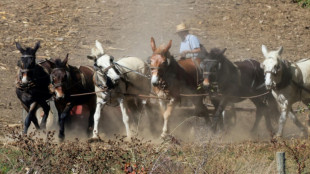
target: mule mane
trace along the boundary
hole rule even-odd
[[[64,67],[61,59],[59,58],[55,60],[55,67],[58,68],[63,68]]]
[[[222,53],[222,52],[223,51],[218,48],[212,48],[209,54],[209,57],[212,59],[225,59],[223,58],[227,59]]]
[[[235,68],[235,65],[224,55],[223,50],[222,50],[218,48],[212,48],[209,54],[208,54],[209,59],[215,60],[219,60],[218,61],[227,63],[230,66],[234,66]]]

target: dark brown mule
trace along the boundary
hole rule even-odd
[[[278,115],[279,111],[275,100],[269,92],[265,89],[264,84],[264,73],[262,68],[260,68],[260,63],[255,60],[251,59],[236,62],[232,62],[224,55],[225,49],[221,50],[213,47],[207,57],[204,61],[206,61],[206,65],[205,72],[209,73],[204,77],[209,79],[210,83],[214,83],[218,85],[218,90],[221,94],[218,99],[219,101],[219,105],[216,110],[214,117],[212,129],[216,132],[218,124],[222,126],[222,120],[221,114],[225,109],[228,103],[234,103],[242,101],[246,99],[250,99],[256,107],[256,119],[252,131],[256,130],[260,119],[261,119],[264,114],[267,128],[270,132],[274,132],[271,123],[271,119],[275,114]]]
[[[46,123],[50,109],[47,100],[51,98],[51,94],[48,87],[50,83],[50,79],[49,74],[53,65],[53,63],[48,60],[43,60],[36,63],[36,53],[40,46],[40,42],[37,42],[34,48],[28,47],[24,49],[19,43],[16,43],[16,46],[22,55],[18,63],[18,72],[16,88],[16,93],[24,108],[28,113],[25,119],[24,124],[24,133],[27,134],[28,129],[32,121],[38,130],[39,128],[46,129]],[[35,114],[39,106],[43,107],[44,114],[40,126],[39,126],[37,118]]]
[[[198,94],[204,92],[201,90],[197,90],[198,80],[201,75],[195,65],[192,59],[188,59],[176,61],[169,51],[172,43],[171,39],[167,46],[161,46],[157,48],[153,36],[151,39],[151,45],[153,53],[150,59],[151,63],[152,75],[151,82],[154,87],[154,91],[159,97],[169,99],[165,110],[164,107],[163,101],[160,101],[161,109],[163,113],[164,122],[163,131],[161,135],[163,137],[167,135],[168,131],[168,119],[177,103],[179,103],[181,99],[181,93],[188,94]],[[208,123],[208,113],[207,109],[203,103],[203,96],[198,96],[194,97],[191,97],[191,100],[195,106],[195,115],[204,117]],[[200,63],[200,59],[197,59],[198,63]]]
[[[64,135],[65,123],[66,119],[68,119],[68,116],[73,107],[79,105],[86,105],[89,110],[90,115],[89,116],[88,131],[87,129],[88,136],[91,132],[93,127],[93,117],[96,107],[96,95],[94,94],[89,95],[73,96],[71,95],[93,92],[95,88],[93,82],[92,77],[93,79],[94,69],[91,67],[81,66],[78,68],[74,66],[68,65],[68,55],[62,62],[59,58],[55,60],[55,67],[52,71],[50,76],[52,84],[56,99],[55,104],[58,111],[60,129],[59,134],[59,138],[64,139],[65,133]]]

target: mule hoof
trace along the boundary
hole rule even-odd
[[[160,137],[163,139],[164,139],[169,135],[166,133],[162,133]]]
[[[61,142],[64,141],[65,137],[65,135],[60,133],[59,132],[58,137]]]
[[[282,134],[278,133],[276,133],[275,137],[278,138],[282,138]]]

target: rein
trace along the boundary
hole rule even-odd
[[[130,85],[142,91],[145,90],[130,82],[124,77],[123,77],[124,75],[129,73],[132,72],[139,75],[144,77],[148,79],[150,79],[150,76],[148,76],[137,71],[129,68],[125,66],[121,65],[120,64],[116,62],[112,62],[112,64],[103,70],[100,69],[96,64],[94,65],[96,70],[101,72],[102,74],[102,75],[106,76],[108,82],[108,78],[112,79],[107,75],[107,71],[111,68],[115,68],[114,69],[118,75],[120,75],[121,78],[119,79],[121,80],[125,83],[126,87],[128,85]],[[114,83],[112,87],[110,87],[107,85],[102,84],[98,78],[99,75],[96,73],[93,78],[93,82],[94,81],[96,86],[102,89],[102,90],[95,92],[94,93],[100,92],[105,92],[110,89],[115,87]],[[120,67],[128,70],[130,71],[125,72],[121,72],[119,68]],[[142,67],[140,69],[144,68],[146,67]],[[89,93],[89,94],[93,94],[93,93]]]
[[[50,79],[51,77],[51,83],[55,89],[56,88],[59,87],[63,85],[66,85],[67,83],[72,81],[71,79],[71,75],[69,70],[68,72],[65,68],[54,68],[53,70],[61,69],[65,70],[66,74],[67,74],[67,78],[68,78],[66,81],[66,83],[60,82],[55,84],[54,82],[53,84],[53,80],[51,76]],[[78,84],[82,81],[83,76],[81,74],[81,79],[76,82],[72,84],[70,82],[70,87],[69,84],[67,88],[66,86],[66,90],[68,90],[72,88]],[[84,86],[83,83],[82,85]]]
[[[113,63],[118,66],[126,69],[130,71],[126,72],[125,72],[121,74],[126,74],[132,72],[133,72],[149,79],[150,79],[150,75],[148,76],[139,72],[135,70],[133,70],[125,66],[121,65],[116,62]],[[141,67],[140,69],[144,68],[145,67]]]
[[[125,93],[115,92],[125,95],[130,95],[139,97],[144,98],[149,98],[158,99],[163,100],[161,99],[167,100],[171,100],[169,99],[155,96],[155,94],[150,94],[154,96],[143,95],[139,94],[140,95],[135,94]],[[268,94],[271,91],[267,91],[267,92],[261,94],[250,96],[230,96],[226,95],[226,96],[231,97],[243,99],[248,99],[260,97]],[[84,93],[76,94],[69,95],[72,96],[77,96],[90,95],[102,92],[104,92],[108,91],[108,88],[101,88],[103,89],[95,92]],[[208,96],[211,94],[206,93],[204,94],[180,94],[180,96],[185,97],[195,97]],[[217,95],[221,95],[223,94],[219,94]]]

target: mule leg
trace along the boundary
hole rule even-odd
[[[127,135],[127,139],[130,139],[131,137],[131,132],[129,126],[129,117],[126,109],[127,107],[126,101],[125,104],[123,99],[119,99],[119,102],[122,114],[123,120],[123,122],[125,126]]]
[[[65,121],[67,117],[69,114],[69,113],[72,109],[74,105],[70,103],[70,104],[67,105],[63,111],[59,116],[59,122],[60,128],[58,137],[62,140],[65,138]]]
[[[43,108],[44,114],[40,124],[41,129],[46,129],[46,124],[50,109],[50,107],[45,101],[41,101],[43,102],[40,102],[40,106]]]
[[[158,132],[157,126],[158,120],[158,112],[153,112],[153,108],[154,110],[161,109],[158,106],[154,107],[148,100],[145,107],[145,111],[146,117],[148,120],[150,127],[150,131],[153,137],[156,137],[156,135]]]
[[[251,130],[252,133],[256,132],[257,130],[258,125],[263,115],[263,110],[264,108],[256,106],[256,110],[255,121],[253,126]]]
[[[309,113],[307,117],[308,117],[307,120],[307,124],[309,128],[310,126],[310,115]]]
[[[287,116],[287,111],[283,110],[285,111],[282,111],[279,119],[279,126],[278,131],[276,135],[278,137],[282,137],[284,124],[285,124]]]
[[[166,137],[168,132],[168,122],[170,115],[171,115],[175,105],[174,102],[173,98],[171,101],[170,99],[170,103],[168,103],[165,111],[163,115],[164,121],[164,123],[162,131],[161,137]]]
[[[98,128],[99,121],[101,116],[101,111],[105,104],[105,103],[101,98],[97,98],[96,111],[95,109],[94,120],[93,136],[92,138],[96,138],[94,139],[98,138],[99,133]]]
[[[31,123],[31,121],[32,121],[37,129],[39,129],[40,128],[38,124],[37,117],[36,119],[35,113],[37,109],[37,102],[33,102],[30,106],[28,114],[26,118],[25,117],[24,130],[24,134],[27,134],[28,129]]]
[[[195,106],[195,115],[200,116],[198,117],[203,117],[205,119],[206,125],[209,125],[211,122],[209,116],[209,112],[207,107],[203,104],[203,99],[205,98],[201,97],[194,97],[196,98],[192,98],[192,101]]]
[[[90,137],[93,129],[94,123],[94,116],[95,110],[91,109],[93,110],[90,110],[90,114],[88,120],[88,121],[87,136]],[[89,108],[92,107],[91,105]]]
[[[306,128],[298,119],[292,111],[289,111],[288,113],[289,117],[293,120],[294,124],[302,131],[302,136],[304,137],[308,137],[308,132]]]
[[[227,103],[227,101],[225,100],[221,100],[220,103],[217,108],[213,119],[212,121],[212,125],[211,128],[214,134],[216,131],[219,123],[221,129],[222,126],[223,128],[223,119],[222,119],[223,117],[221,116],[226,107]]]
[[[276,135],[277,137],[281,137],[283,133],[283,128],[287,118],[288,112],[288,108],[292,108],[290,107],[289,106],[288,100],[286,100],[285,96],[281,94],[282,95],[277,96],[276,99],[281,111],[281,114],[279,120],[279,126],[278,131]]]
[[[165,114],[164,113],[166,109],[166,105],[168,104],[164,103],[166,102],[160,99],[159,102],[159,103],[161,114]]]
[[[273,127],[272,128],[271,120],[270,116],[266,113],[264,114],[265,122],[266,126],[268,131],[272,134],[274,134],[275,131]]]

